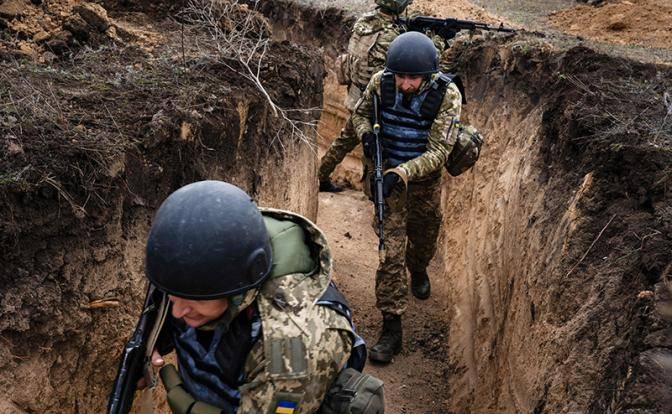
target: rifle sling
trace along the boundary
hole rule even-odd
[[[166,293],[160,292],[160,302],[154,306],[158,306],[156,321],[149,334],[145,353],[145,364],[144,371],[145,379],[148,385],[143,392],[141,410],[141,414],[153,414],[153,402],[152,393],[157,383],[157,375],[151,363],[151,357],[163,325],[166,319],[169,308],[169,301]],[[156,289],[152,284],[149,289]],[[155,294],[153,290],[150,294]]]

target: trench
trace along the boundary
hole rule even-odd
[[[456,43],[445,58],[463,78],[468,101],[462,119],[475,125],[486,137],[486,147],[475,168],[457,178],[444,176],[442,207],[444,215],[439,251],[432,266],[433,298],[426,303],[413,302],[404,321],[405,349],[390,368],[371,366],[370,371],[386,379],[388,412],[464,413],[667,412],[671,406],[672,325],[658,311],[672,300],[664,285],[672,266],[672,145],[668,132],[653,134],[646,124],[664,109],[652,106],[633,119],[629,104],[670,88],[671,68],[610,56],[583,47],[525,34],[512,37],[479,37]],[[216,108],[197,117],[166,104],[132,107],[139,115],[129,120],[144,130],[128,133],[141,143],[114,155],[101,177],[82,191],[84,179],[67,181],[71,171],[58,170],[27,183],[3,183],[0,318],[0,412],[102,412],[116,365],[116,357],[133,325],[142,300],[144,242],[154,209],[168,193],[186,182],[208,178],[229,180],[248,190],[261,204],[294,210],[316,220],[326,231],[335,253],[335,278],[351,298],[360,330],[370,344],[376,339],[379,320],[373,305],[372,281],[375,268],[375,241],[369,228],[370,205],[358,191],[318,197],[314,186],[317,157],[310,144],[273,141],[279,130],[263,98],[213,67],[212,78],[185,78],[184,85],[198,85],[216,80],[227,87],[211,91],[219,104],[212,105],[203,94],[200,108]],[[273,76],[279,96],[294,107],[324,106],[319,137],[312,137],[324,150],[347,115],[340,104],[343,94],[330,71],[331,61],[344,47],[353,18],[344,10],[315,8],[283,0],[263,2],[260,10],[270,18],[281,57]],[[356,152],[335,172],[338,181],[358,187],[359,160]],[[157,16],[156,36],[162,29],[176,37],[164,39],[179,45],[179,29]],[[77,164],[88,152],[61,159],[83,168],[85,177],[101,165]],[[137,84],[126,93],[143,100],[148,93]],[[68,101],[85,105],[89,98],[74,90]],[[120,56],[106,56],[106,64],[121,71],[128,63],[115,67]],[[122,57],[144,65],[147,55],[138,53]],[[51,74],[34,67],[35,85]],[[45,84],[66,86],[69,79],[49,78]],[[103,298],[109,306],[91,306]],[[24,153],[30,150],[26,131]],[[136,12],[148,6],[139,1]]]
[[[658,127],[666,121],[660,98],[669,85],[670,66],[650,64],[605,54],[579,44],[522,33],[514,37],[482,37],[457,42],[442,60],[464,79],[468,103],[463,109],[463,120],[476,126],[487,137],[484,153],[474,168],[460,177],[444,176],[442,207],[444,215],[440,251],[432,265],[434,295],[431,303],[413,302],[404,320],[405,350],[389,368],[369,367],[388,382],[388,409],[394,412],[515,412],[525,413],[586,412],[664,412],[671,409],[669,391],[670,324],[657,309],[666,308],[670,298],[665,283],[671,269],[670,196],[670,135],[662,142],[657,127],[621,128],[633,119],[627,102],[647,100]],[[335,277],[350,293],[366,340],[374,344],[381,321],[374,307],[372,281],[375,270],[375,237],[369,226],[373,209],[357,191],[341,195],[321,194],[318,221],[335,245]],[[322,152],[347,118],[342,109],[343,91],[330,76],[325,79],[325,107],[322,118]],[[331,177],[355,189],[360,187],[360,154],[357,148],[338,168]],[[333,56],[328,30],[316,41],[314,28],[302,26],[297,32],[290,23],[282,34],[296,41],[321,44],[327,52],[327,67]],[[279,26],[291,22],[269,2],[266,12]],[[337,215],[359,218],[339,223]],[[346,43],[336,38],[342,49]]]

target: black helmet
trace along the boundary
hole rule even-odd
[[[402,34],[395,38],[390,45],[387,53],[386,62],[386,70],[395,73],[399,73],[415,75],[431,74],[438,72],[438,53],[434,44],[431,39],[422,33],[411,31]]]
[[[162,204],[156,214],[149,234],[146,251],[146,274],[151,283],[165,292],[182,298],[198,300],[214,299],[238,294],[260,285],[270,273],[272,262],[270,241],[260,212],[250,196],[236,186],[221,181],[201,181],[184,186],[171,194]]]
[[[394,14],[399,14],[403,12],[410,3],[412,3],[412,0],[375,0],[375,3],[381,7],[384,10]]]

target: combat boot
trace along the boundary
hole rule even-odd
[[[401,316],[399,315],[387,314],[383,313],[383,326],[381,335],[377,343],[370,349],[369,358],[373,361],[387,363],[391,361],[394,355],[398,354],[402,348],[402,335]]]
[[[341,187],[336,185],[331,182],[331,180],[328,180],[324,181],[320,181],[319,186],[319,191],[322,192],[332,192],[334,193],[344,191]]]
[[[428,275],[425,269],[424,271],[418,272],[411,272],[411,291],[414,296],[419,299],[424,300],[428,299],[430,296],[430,283]]]

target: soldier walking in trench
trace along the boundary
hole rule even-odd
[[[397,37],[388,48],[385,70],[374,74],[352,116],[352,125],[363,145],[366,165],[365,193],[371,198],[373,169],[371,160],[374,155],[376,138],[372,131],[372,120],[378,119],[380,124],[380,140],[384,167],[383,192],[386,207],[383,227],[385,236],[385,255],[376,272],[376,306],[382,312],[383,324],[380,340],[370,349],[369,358],[379,362],[389,362],[402,348],[401,318],[407,307],[408,285],[406,267],[410,271],[412,294],[419,299],[427,299],[430,294],[430,283],[426,268],[434,254],[442,216],[440,204],[441,172],[457,138],[457,125],[460,115],[462,98],[460,92],[449,76],[440,72],[437,48],[430,38],[418,32],[408,32]],[[374,114],[374,98],[380,102],[378,114]],[[374,228],[378,229],[374,216]]]
[[[346,107],[351,114],[366,87],[372,75],[384,68],[387,49],[392,41],[401,33],[400,29],[395,23],[396,17],[403,12],[412,0],[375,0],[378,7],[375,11],[364,14],[355,22],[348,46],[347,54],[341,55],[337,61],[337,70],[339,83],[348,85],[348,91],[345,103]],[[321,160],[318,172],[320,191],[333,192],[341,191],[341,188],[331,182],[330,176],[334,169],[343,159],[359,142],[354,130],[350,116],[339,136],[332,144]]]

